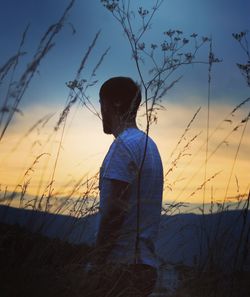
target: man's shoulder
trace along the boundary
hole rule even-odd
[[[117,140],[120,144],[133,151],[136,150],[140,150],[144,148],[146,143],[146,138],[147,140],[147,146],[150,147],[151,152],[158,152],[158,149],[156,144],[152,138],[143,131],[139,129],[135,128],[129,128],[124,131],[118,136]]]
[[[134,143],[140,142],[144,139],[146,139],[146,135],[142,130],[135,128],[129,128],[124,131],[118,136],[118,141],[120,140],[122,142],[129,145],[129,144]]]
[[[142,148],[141,147],[145,144],[146,134],[142,131],[138,129],[134,128],[131,128],[127,129],[120,134],[117,139],[117,143],[123,147],[124,149],[128,150],[133,153],[134,153]]]

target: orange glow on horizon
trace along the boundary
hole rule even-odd
[[[151,127],[150,135],[156,142],[163,160],[164,170],[166,175],[164,197],[164,201],[184,201],[193,203],[202,202],[205,196],[205,202],[222,200],[226,197],[231,197],[249,192],[250,175],[249,168],[250,162],[249,153],[250,139],[248,126],[245,130],[237,157],[236,154],[243,129],[244,122],[235,131],[231,132],[246,115],[246,111],[241,110],[229,121],[223,121],[224,117],[231,111],[232,106],[217,106],[215,110],[211,111],[210,128],[210,134],[220,122],[222,123],[210,139],[208,146],[208,157],[206,177],[206,192],[204,197],[202,184],[204,183],[205,167],[206,111],[202,109],[175,151],[174,150],[187,125],[199,106],[185,106],[167,103],[167,110],[158,112],[158,123]],[[59,115],[54,116],[43,128],[42,124],[23,139],[22,138],[28,130],[39,118],[51,112],[52,108],[32,107],[26,113],[29,117],[16,120],[1,143],[0,159],[1,165],[0,176],[2,193],[7,186],[7,191],[21,191],[24,184],[28,182],[27,193],[31,195],[41,195],[47,188],[51,179],[60,140],[61,128],[57,133],[53,132],[53,128]],[[73,111],[67,120],[67,124],[55,173],[53,185],[54,193],[61,195],[70,193],[71,189],[82,177],[82,182],[97,173],[104,157],[114,137],[103,134],[101,121],[84,108],[80,107]],[[140,116],[138,119],[139,125],[142,120]],[[19,146],[12,152],[18,142]],[[85,184],[80,190],[84,190]]]

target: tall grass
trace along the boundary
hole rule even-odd
[[[200,211],[202,215],[201,223],[197,228],[197,235],[200,241],[200,254],[196,265],[190,269],[180,272],[183,278],[175,296],[241,296],[247,292],[245,277],[249,275],[245,266],[249,258],[249,248],[250,228],[248,219],[250,192],[240,193],[238,185],[237,207],[240,211],[236,220],[226,227],[222,225],[225,214],[229,211],[228,194],[239,153],[249,120],[249,114],[236,123],[232,121],[235,113],[249,103],[250,97],[243,100],[232,109],[212,131],[210,126],[212,70],[213,64],[220,61],[214,56],[211,38],[199,37],[195,32],[188,38],[179,30],[169,30],[165,32],[163,43],[147,45],[142,41],[163,1],[156,0],[152,10],[139,8],[134,25],[132,15],[130,1],[101,1],[120,25],[131,48],[131,54],[137,70],[144,96],[142,107],[145,111],[146,126],[145,131],[149,136],[151,126],[158,121],[158,111],[163,109],[161,101],[170,89],[177,86],[182,77],[178,72],[182,67],[198,63],[208,66],[207,124],[205,141],[191,156],[190,149],[200,136],[200,132],[191,137],[188,133],[192,130],[192,126],[199,116],[201,108],[197,109],[176,144],[168,159],[169,167],[165,169],[165,192],[174,191],[178,182],[185,177],[185,171],[195,158],[205,150],[205,160],[195,171],[187,181],[174,202],[163,205],[161,214],[170,215],[181,213],[186,204],[180,201],[184,194],[190,200],[197,193],[203,191],[203,202]],[[76,219],[64,235],[66,240],[80,219],[98,212],[98,172],[90,177],[84,175],[76,181],[66,183],[61,187],[67,189],[67,193],[55,187],[57,167],[64,160],[60,158],[64,142],[65,131],[71,111],[79,102],[97,117],[101,119],[98,109],[88,95],[89,89],[97,84],[96,75],[110,49],[104,51],[92,68],[87,80],[81,77],[93,51],[97,45],[100,32],[97,32],[83,57],[72,81],[68,82],[69,93],[65,105],[46,142],[40,147],[40,152],[22,175],[17,185],[9,192],[7,184],[1,192],[0,203],[10,206],[18,200],[17,207],[45,213],[44,220],[33,230],[39,233],[45,228],[49,228],[54,223],[47,221],[46,213],[68,214]],[[34,243],[29,242],[33,235],[25,233],[24,251],[27,263],[22,263],[22,269],[27,272],[25,283],[31,278],[32,270],[29,265],[35,259],[39,265],[43,264],[43,271],[35,271],[43,277],[50,268],[51,260],[55,275],[51,278],[59,285],[60,296],[80,296],[85,285],[86,278],[83,267],[89,257],[94,257],[96,251],[88,247],[83,247],[75,254],[74,248],[63,243],[55,243],[46,239],[34,238]],[[41,39],[32,60],[15,84],[13,84],[16,70],[24,53],[23,49],[29,26],[25,30],[16,54],[0,67],[0,86],[8,78],[8,87],[1,108],[0,123],[1,129],[0,142],[5,136],[16,112],[21,112],[20,104],[39,66],[55,45],[55,38],[62,30],[68,15],[76,1],[72,0],[66,8],[61,17],[54,25],[50,26]],[[225,184],[225,193],[222,203],[216,203],[211,194],[210,215],[217,215],[218,219],[214,230],[208,230],[206,226],[207,215],[205,209],[207,187],[217,176],[220,172],[215,172],[208,177],[207,172],[210,158],[241,128],[241,135],[234,156],[228,178]],[[1,239],[0,246],[8,256],[4,261],[5,265],[14,265],[12,260],[24,254],[17,252],[15,239],[19,231],[5,226],[1,226],[7,234]],[[235,254],[230,272],[223,267],[223,256],[228,243],[230,245],[233,225],[241,223],[240,235],[235,244]],[[37,127],[43,128],[56,115],[48,114],[37,121],[18,141],[9,153],[10,157]],[[42,159],[46,159],[41,174],[36,196],[29,198],[29,188],[33,175]],[[225,122],[230,124],[230,130],[214,149],[210,149],[209,142]],[[135,249],[135,259],[139,254],[140,210],[141,198],[139,194],[137,198],[137,239]],[[233,35],[249,58],[247,34],[243,32]],[[204,179],[189,194],[187,188],[198,174],[204,169]],[[170,177],[181,161],[188,155],[189,159],[184,168],[171,183]],[[59,135],[54,161],[50,151],[45,151],[45,145],[55,139]],[[245,64],[237,64],[249,87],[249,61]],[[197,52],[208,43],[208,61],[196,59]],[[42,188],[49,162],[53,162],[49,179]],[[18,282],[20,287],[25,286],[31,290],[36,290],[32,283],[24,284],[20,278]],[[57,246],[62,246],[62,260],[58,255]],[[36,217],[32,216],[29,225],[36,225]],[[70,256],[65,258],[65,252],[69,249]],[[65,271],[69,278],[65,285]],[[136,28],[137,17],[141,27]],[[14,280],[6,279],[6,285]],[[31,246],[31,255],[26,255]],[[146,141],[144,153],[145,158],[147,146]],[[80,277],[85,277],[85,281],[80,281]],[[2,274],[3,279],[10,276]],[[48,279],[43,280],[52,285]],[[8,250],[4,247],[7,241]],[[142,186],[139,181],[138,190]],[[204,254],[204,246],[208,252]],[[9,100],[14,97],[13,103]],[[64,294],[60,288],[65,289]],[[11,288],[5,288],[6,292]],[[51,249],[56,251],[50,253]]]

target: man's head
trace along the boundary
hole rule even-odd
[[[106,81],[101,87],[99,92],[104,132],[108,134],[112,134],[112,125],[114,118],[119,120],[122,123],[127,123],[135,121],[136,116],[141,100],[141,92],[139,87],[131,78],[125,77],[113,77]]]

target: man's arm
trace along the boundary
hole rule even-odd
[[[126,182],[113,179],[111,179],[110,186],[110,190],[108,191],[106,203],[104,212],[101,212],[101,219],[96,242],[96,258],[94,262],[97,264],[102,264],[104,263],[116,240],[119,236],[119,232],[121,229],[128,206],[128,202],[130,193],[130,184]]]

